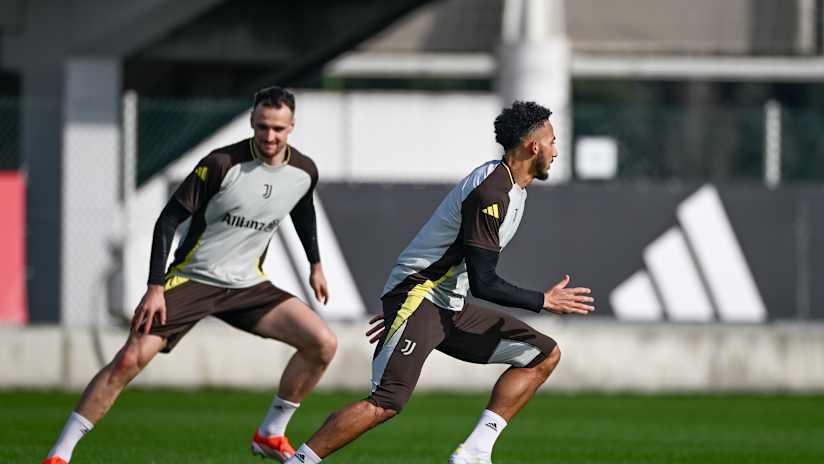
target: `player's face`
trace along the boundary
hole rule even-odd
[[[265,156],[271,158],[282,152],[286,147],[288,137],[294,127],[294,123],[292,111],[286,105],[276,108],[260,104],[252,111],[251,122],[254,133],[254,141],[259,152]]]
[[[554,128],[548,120],[544,126],[536,132],[535,144],[538,152],[534,158],[533,169],[533,176],[540,180],[547,180],[549,173],[550,165],[558,155],[557,148],[555,144],[556,140]]]

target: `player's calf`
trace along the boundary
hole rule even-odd
[[[351,442],[367,431],[397,415],[398,411],[381,407],[368,400],[363,400],[349,405],[329,416],[319,430],[311,437],[309,441],[300,446],[287,464],[315,464],[320,462],[322,457],[325,457]]]
[[[538,388],[546,381],[560,361],[561,351],[553,341],[551,345],[543,343],[545,347],[538,356],[522,367],[513,366],[501,376],[494,389],[488,407],[482,413],[475,427],[465,441],[459,445],[449,459],[449,464],[484,464],[491,463],[492,451],[495,443],[511,419],[530,399]]]

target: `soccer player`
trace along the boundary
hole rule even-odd
[[[550,110],[532,102],[515,102],[512,107],[504,109],[494,122],[496,140],[505,148],[503,159],[489,161],[476,168],[453,188],[400,256],[390,274],[382,295],[384,327],[372,361],[372,390],[368,399],[351,404],[333,414],[307,442],[300,446],[288,464],[313,464],[354,440],[366,431],[398,414],[412,393],[425,360],[433,349],[462,360],[478,364],[501,363],[510,365],[495,384],[488,404],[474,429],[450,457],[451,464],[490,463],[493,446],[499,435],[548,377],[560,360],[560,351],[554,340],[508,314],[465,303],[468,288],[476,297],[499,304],[539,312],[546,310],[558,314],[587,314],[595,309],[588,288],[568,288],[569,275],[545,292],[527,290],[506,282],[495,272],[500,252],[512,238],[523,216],[528,186],[536,179],[545,180],[557,152],[553,125],[549,122]]]
[[[218,149],[203,158],[175,192],[162,211],[155,225],[147,290],[135,311],[128,340],[112,361],[91,380],[44,463],[60,464],[69,462],[77,442],[104,416],[125,386],[160,352],[169,353],[187,332],[206,316],[214,316],[241,330],[263,337],[281,341],[297,349],[281,375],[278,393],[252,439],[252,453],[284,462],[294,451],[285,435],[287,424],[303,398],[313,389],[335,354],[337,340],[323,320],[298,298],[274,286],[261,269],[268,245],[284,216],[290,215],[311,267],[309,282],[318,301],[325,304],[329,294],[318,251],[313,193],[318,179],[317,170],[312,160],[286,142],[294,127],[295,100],[291,92],[279,87],[270,87],[255,93],[251,114],[252,137]],[[173,263],[163,272],[177,226],[191,216],[191,223],[176,251]]]

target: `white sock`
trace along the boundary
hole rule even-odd
[[[294,455],[288,460],[287,460],[285,464],[316,464],[320,463],[322,459],[310,448],[306,444],[302,444],[296,451]]]
[[[505,420],[497,414],[485,408],[481,415],[479,421],[467,439],[464,441],[463,446],[466,451],[474,455],[486,457],[491,457],[492,450],[497,439],[507,424]]]
[[[93,428],[93,424],[85,418],[76,412],[72,412],[67,421],[57,441],[47,457],[57,456],[69,463],[74,449],[80,439]]]
[[[261,435],[266,437],[271,436],[284,436],[288,424],[292,416],[300,405],[299,403],[295,403],[284,400],[277,395],[273,400],[268,412],[258,430]]]

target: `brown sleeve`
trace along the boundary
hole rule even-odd
[[[194,169],[178,187],[173,196],[179,203],[191,213],[196,212],[207,204],[211,197],[219,191],[222,182],[231,165],[231,158],[229,154],[214,152],[202,159]]]
[[[490,176],[470,193],[461,204],[463,244],[498,252],[500,251],[499,230],[505,216],[509,201],[508,190],[496,185],[495,178]]]
[[[311,184],[307,195],[311,195],[318,182],[318,172],[317,167],[311,158],[310,158],[290,145],[290,149],[292,153],[292,158],[290,162],[293,166],[306,172],[310,176]]]

